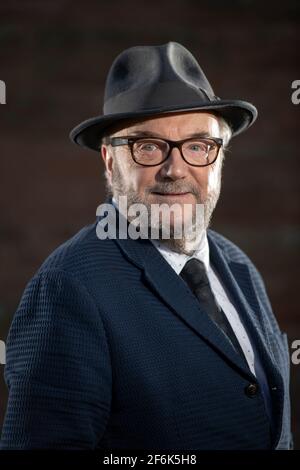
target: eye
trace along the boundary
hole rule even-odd
[[[159,144],[153,141],[138,141],[137,144],[137,149],[140,151],[149,153],[154,152],[160,149]]]
[[[201,142],[191,142],[188,146],[188,150],[194,152],[205,152],[205,153],[209,150],[209,146],[207,143]]]
[[[191,144],[189,147],[190,150],[196,151],[203,150],[203,148],[205,148],[202,144],[202,146],[198,144]]]
[[[156,145],[152,143],[148,143],[146,144],[141,144],[140,148],[142,149],[140,150],[149,151],[153,151],[157,149],[157,145]]]
[[[210,141],[204,141],[200,140],[202,141],[197,141],[189,142],[187,147],[188,151],[197,153],[201,153],[208,154],[210,151],[215,149],[216,147],[215,143]]]

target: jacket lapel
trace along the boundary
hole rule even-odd
[[[257,298],[249,270],[249,267],[245,264],[226,260],[222,252],[213,239],[208,230],[208,239],[210,250],[210,260],[220,277],[223,283],[230,293],[245,326],[248,331],[251,338],[255,343],[261,357],[261,360],[265,368],[270,368],[270,363],[273,369],[278,370],[274,360],[265,323],[264,314],[261,309],[260,304]],[[247,289],[251,292],[251,296],[253,300],[252,305],[248,302],[240,285],[245,285]],[[252,308],[255,306],[255,310]]]

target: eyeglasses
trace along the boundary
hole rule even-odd
[[[202,167],[210,165],[216,160],[223,142],[222,138],[191,138],[178,141],[174,141],[150,137],[135,137],[128,136],[124,137],[112,137],[107,140],[113,146],[129,145],[131,152],[131,156],[136,163],[145,166],[154,166],[159,165],[166,161],[174,147],[178,148],[184,161],[190,165],[198,167]]]

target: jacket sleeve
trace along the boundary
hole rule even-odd
[[[91,449],[96,447],[105,430],[109,415],[111,396],[111,367],[108,343],[100,314],[86,288],[69,273],[57,269],[38,274],[32,279],[26,288],[12,323],[7,342],[7,363],[5,369],[5,379],[9,392],[7,409],[3,427],[0,448],[5,449]]]

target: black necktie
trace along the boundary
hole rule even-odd
[[[232,328],[225,314],[221,308],[217,303],[214,296],[207,276],[205,267],[203,262],[195,258],[190,258],[186,263],[180,274],[180,275],[188,285],[196,297],[207,314],[224,333],[232,344],[235,350],[240,353],[244,359],[244,354]]]

